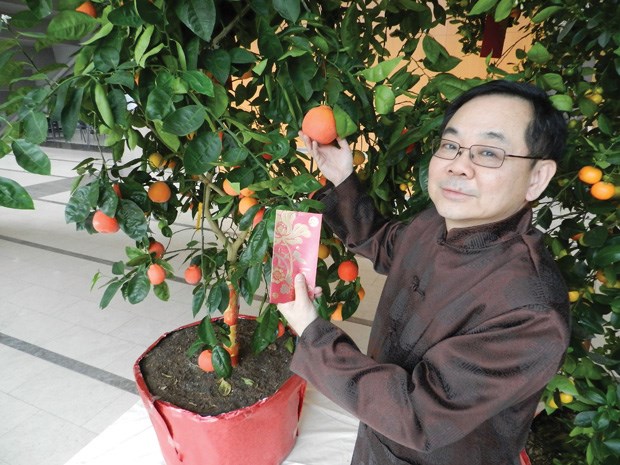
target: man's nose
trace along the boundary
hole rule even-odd
[[[473,162],[471,158],[471,148],[460,147],[457,152],[456,156],[451,162],[448,167],[448,171],[454,174],[458,175],[462,175],[471,176],[474,170],[474,166]],[[467,156],[462,156],[464,151],[468,151]]]

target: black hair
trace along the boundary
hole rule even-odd
[[[534,85],[503,80],[495,80],[480,85],[467,90],[453,101],[446,110],[441,128],[442,134],[450,120],[454,115],[464,104],[477,97],[489,95],[502,95],[518,97],[531,103],[534,115],[526,130],[525,139],[531,156],[539,156],[543,158],[559,161],[563,155],[565,149],[567,133],[567,124],[564,117],[560,111],[556,110],[545,91]]]

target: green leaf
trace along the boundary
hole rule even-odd
[[[221,307],[222,300],[224,295],[224,290],[223,286],[219,285],[222,281],[218,281],[218,283],[215,283],[211,288],[208,295],[206,303],[208,310],[209,314],[213,313]]]
[[[390,86],[380,85],[376,87],[375,86],[374,95],[376,113],[381,115],[385,115],[393,112],[395,103],[395,96]]]
[[[176,110],[168,115],[163,121],[163,130],[169,133],[179,136],[186,135],[197,130],[204,123],[206,116],[206,111],[202,106],[196,105],[189,105]]]
[[[77,189],[71,196],[65,208],[65,219],[66,223],[81,223],[85,221],[91,213],[91,209],[97,205],[99,194],[99,188],[97,183],[93,182]]]
[[[205,301],[206,294],[206,290],[204,284],[199,284],[201,285],[197,286],[193,293],[192,304],[192,313],[194,317],[199,313],[201,308]]]
[[[94,92],[94,98],[98,112],[101,117],[103,121],[108,127],[112,128],[115,122],[114,119],[110,104],[107,97],[105,89],[101,83],[97,82],[94,87],[93,94]]]
[[[226,379],[230,377],[232,373],[232,367],[230,355],[221,345],[217,345],[217,346],[213,348],[212,357],[212,361],[215,372],[218,377]]]
[[[145,112],[147,118],[153,120],[162,120],[175,109],[172,100],[173,95],[169,90],[163,87],[155,87],[148,96]]]
[[[347,8],[343,19],[341,23],[340,32],[340,41],[345,50],[349,55],[354,56],[358,53],[358,49],[362,46],[360,42],[361,34],[360,28],[358,22],[358,20],[360,13],[357,8]]]
[[[562,94],[556,94],[551,96],[550,95],[550,99],[555,108],[560,111],[565,111],[567,112],[572,111],[573,106],[573,102],[572,98],[568,95]]]
[[[184,164],[187,174],[194,175],[202,174],[208,171],[216,162],[222,150],[222,143],[217,133],[211,132],[199,133],[193,140],[188,143],[184,157]]]
[[[593,419],[597,413],[596,411],[585,411],[577,414],[574,419],[574,423],[576,426],[587,427],[591,425]]]
[[[98,306],[102,309],[106,308],[121,287],[124,282],[120,280],[116,280],[109,283],[104,292],[100,302]]]
[[[537,64],[544,64],[548,62],[552,57],[548,51],[541,43],[537,42],[531,48],[527,53],[527,57],[533,62]]]
[[[620,457],[620,439],[609,439],[603,441],[603,444],[610,449],[613,453],[615,455]]]
[[[615,263],[620,262],[620,245],[610,245],[597,250],[593,253],[592,260],[592,266],[598,268],[602,268],[611,265]]]
[[[564,9],[564,6],[551,6],[542,9],[532,18],[532,22],[536,24],[540,23],[544,21],[554,14]]]
[[[276,340],[277,329],[279,320],[279,316],[274,305],[268,305],[265,310],[252,337],[252,343],[251,345],[253,354],[258,354],[267,348],[272,343]]]
[[[68,90],[65,105],[61,113],[61,121],[63,133],[66,140],[70,140],[73,136],[78,123],[80,111],[82,103],[84,88],[82,87],[73,87]]]
[[[144,22],[134,7],[134,2],[127,2],[127,3],[111,11],[108,15],[108,19],[112,25],[123,26],[134,28],[136,28],[144,24]]]
[[[25,140],[34,144],[39,144],[47,140],[48,124],[47,116],[41,112],[29,112],[24,119]]]
[[[343,110],[338,104],[333,107],[334,116],[336,123],[337,134],[341,138],[345,138],[350,135],[357,131],[357,126],[346,111]]]
[[[51,14],[51,0],[25,0],[28,7],[34,14],[38,18],[44,18]]]
[[[146,62],[149,57],[156,55],[165,47],[165,43],[161,43],[152,48],[147,52],[143,54],[138,64],[141,68],[146,66]]]
[[[166,281],[162,283],[157,285],[153,288],[155,296],[158,298],[163,301],[168,301],[170,297],[170,292],[169,287]]]
[[[116,216],[119,222],[120,228],[130,237],[135,240],[142,240],[146,238],[148,225],[144,212],[137,204],[130,200],[125,199],[121,199],[119,207]]]
[[[300,0],[273,0],[273,6],[276,11],[284,18],[292,22],[296,22],[299,17],[300,13]]]
[[[134,50],[134,58],[136,63],[140,63],[144,54],[148,48],[150,41],[155,29],[154,25],[150,25],[146,27],[137,40]]]
[[[176,152],[180,146],[180,142],[177,136],[168,132],[163,129],[163,122],[159,120],[154,120],[153,122],[155,129],[155,131],[163,143],[174,152]]]
[[[95,19],[85,14],[71,10],[63,10],[53,17],[48,26],[47,32],[50,39],[56,42],[65,42],[78,40],[90,33],[98,23]]]
[[[175,12],[180,20],[196,35],[205,41],[210,43],[217,16],[217,12],[213,0],[177,0],[175,3]]]
[[[321,188],[322,186],[315,177],[308,173],[304,173],[294,177],[292,181],[296,192],[301,193],[309,193],[317,190]]]
[[[380,63],[372,67],[359,72],[358,74],[364,77],[367,81],[374,82],[378,82],[383,80],[387,78],[392,72],[395,68],[403,59],[401,57],[397,57]]]
[[[181,74],[182,79],[186,82],[191,90],[201,94],[206,95],[213,97],[214,95],[214,89],[213,82],[201,71],[194,70],[192,71],[186,71]]]
[[[498,0],[478,0],[468,14],[470,16],[478,15],[482,13],[488,12],[490,10],[495,6]]]
[[[267,58],[275,60],[279,59],[284,52],[282,45],[278,37],[263,17],[258,20],[258,47],[260,52]]]
[[[265,254],[269,245],[269,238],[265,221],[261,221],[253,231],[249,239],[246,247],[239,258],[239,263],[256,266],[260,266],[265,256]]]
[[[198,336],[201,341],[212,349],[219,344],[212,321],[209,317],[204,317],[201,322],[198,326],[197,331]]]
[[[514,0],[500,0],[495,10],[494,19],[497,23],[507,18],[510,14],[513,8],[514,4]]]
[[[22,139],[14,140],[11,146],[17,162],[19,166],[23,168],[27,171],[36,174],[47,175],[51,175],[51,164],[47,155],[36,145]]]
[[[458,58],[451,56],[447,50],[442,45],[429,35],[425,35],[422,43],[424,52],[425,53],[424,64],[429,70],[439,72],[445,72],[449,71],[459,64],[462,61]]]
[[[565,87],[563,78],[560,74],[554,73],[546,73],[541,76],[547,88],[555,90],[559,92],[565,92],[566,88]]]
[[[0,177],[0,206],[9,208],[20,209],[34,209],[33,201],[31,197],[23,187],[16,182],[8,178]]]
[[[147,296],[150,290],[151,285],[145,271],[141,271],[134,274],[130,280],[125,283],[124,290],[124,294],[126,297],[128,302],[132,304],[136,304],[143,301]]]

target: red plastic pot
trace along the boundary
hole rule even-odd
[[[166,333],[150,346],[138,359],[134,365],[134,374],[140,394],[155,430],[166,465],[239,465],[243,464],[262,465],[280,465],[292,449],[296,440],[298,424],[306,388],[306,382],[295,374],[273,395],[245,408],[214,416],[203,416],[161,400],[154,399],[147,386],[140,369],[140,362],[160,341],[172,333]],[[198,324],[198,322],[178,328],[181,329]]]

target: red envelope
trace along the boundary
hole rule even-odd
[[[295,297],[293,279],[298,273],[304,273],[310,294],[315,287],[316,275],[322,218],[321,214],[302,212],[278,210],[276,214],[270,288],[270,303],[283,303],[293,301]]]

